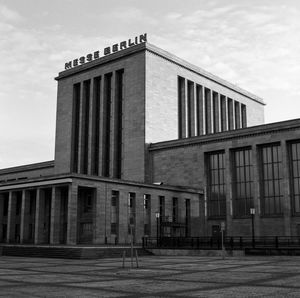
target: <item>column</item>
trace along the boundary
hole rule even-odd
[[[77,173],[81,173],[83,160],[83,156],[82,152],[83,152],[82,140],[84,135],[83,130],[83,123],[84,105],[84,99],[83,101],[84,95],[84,87],[83,83],[80,83],[81,89],[80,87],[80,91],[79,118],[79,123],[78,128],[79,126],[78,147],[78,169]]]
[[[103,153],[104,149],[103,147],[104,129],[103,125],[104,117],[104,101],[105,97],[104,94],[104,76],[102,76],[100,82],[100,105],[99,130],[98,143],[99,141],[98,164],[98,175],[102,177],[103,161],[102,163],[103,157]]]
[[[120,191],[119,202],[119,233],[118,237],[119,239],[119,243],[129,243],[128,226],[129,222],[128,215],[128,192],[123,190],[124,191]]]
[[[289,236],[292,235],[291,218],[292,214],[291,205],[291,195],[289,179],[290,179],[289,162],[288,145],[285,141],[281,141],[282,159],[283,178],[281,187],[283,187],[283,196],[281,204],[282,204],[282,207],[284,219],[284,228],[285,236]]]
[[[231,161],[230,150],[227,148],[225,151],[225,168],[226,196],[226,227],[225,227],[227,236],[228,235],[232,235],[233,234],[232,229],[232,224],[233,208],[233,204],[232,200],[233,196],[232,189],[232,180]]]
[[[7,229],[7,242],[10,243],[15,241],[15,230],[16,212],[16,195],[11,190],[9,193],[8,210]]]
[[[60,211],[61,204],[60,202],[61,198],[61,194],[59,188],[53,187],[52,188],[51,194],[52,194],[51,202],[50,231],[50,244],[59,244],[60,228],[61,224],[60,221],[60,217],[61,209]]]
[[[95,214],[94,227],[95,225],[94,234],[94,238],[93,242],[96,244],[104,244],[105,242],[105,204],[106,196],[105,187],[106,186],[102,185],[97,187],[96,191],[95,200]]]
[[[260,180],[260,174],[259,153],[259,149],[256,144],[253,144],[252,149],[253,172],[253,181],[254,193],[253,191],[254,198],[253,196],[255,212],[254,220],[255,236],[260,236],[261,233],[260,228],[260,217],[261,213],[260,204],[261,199]],[[249,224],[251,224],[250,222],[249,220]]]
[[[77,244],[77,215],[78,195],[78,186],[73,184],[69,184],[68,195],[68,209],[67,230],[67,244],[71,245],[76,244]]]
[[[22,192],[22,202],[21,213],[20,232],[20,243],[27,243],[25,242],[29,240],[29,217],[30,203],[30,199],[29,192],[24,190]]]
[[[43,193],[41,189],[39,188],[37,189],[36,198],[36,206],[35,225],[35,237],[34,242],[35,244],[39,244],[43,242],[44,226],[44,215],[45,201]]]
[[[117,98],[116,97],[117,77],[115,73],[115,71],[112,75],[111,80],[111,119],[110,117],[111,123],[111,127],[110,128],[111,132],[110,137],[110,162],[109,166],[110,168],[109,173],[110,171],[110,176],[116,178],[115,164],[116,162],[115,158],[116,154],[115,155],[116,147],[116,143],[117,141],[115,137],[116,137],[117,122],[116,117],[116,102]]]

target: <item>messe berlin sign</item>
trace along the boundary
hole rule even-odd
[[[128,39],[127,41],[123,41],[119,43],[117,43],[111,46],[104,48],[102,53],[100,50],[98,50],[94,52],[81,57],[65,63],[65,70],[70,69],[79,65],[86,64],[84,63],[89,62],[100,58],[100,57],[108,55],[125,49],[131,47],[140,43],[143,43],[147,41],[147,34],[145,33],[132,39]]]

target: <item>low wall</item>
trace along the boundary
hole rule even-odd
[[[221,250],[191,250],[185,249],[187,250],[181,249],[146,249],[150,252],[155,255],[162,256],[218,256],[222,257],[223,255],[223,251]],[[245,254],[243,250],[228,250],[226,251],[225,252],[225,256],[234,256],[232,257],[239,256],[244,256]]]

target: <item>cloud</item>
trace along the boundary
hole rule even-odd
[[[0,19],[6,21],[18,22],[23,20],[23,18],[17,11],[13,10],[2,4],[0,4]]]

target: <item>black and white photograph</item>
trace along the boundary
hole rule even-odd
[[[125,297],[187,297],[300,297],[300,1],[296,0],[58,0],[0,0],[0,297]]]

